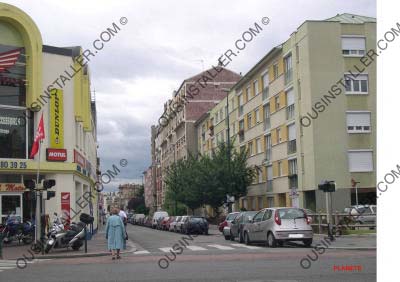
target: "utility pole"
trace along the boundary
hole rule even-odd
[[[227,150],[228,170],[228,185],[229,189],[228,189],[231,193],[230,188],[231,190],[231,171],[230,167],[231,157],[230,152],[231,148],[230,141],[230,129],[229,110],[229,95],[230,89],[228,88],[222,88],[222,91],[226,92],[226,113],[227,133]],[[228,213],[231,213],[232,211],[232,203],[230,202],[230,198],[227,198],[228,206]]]

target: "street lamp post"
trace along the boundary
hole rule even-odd
[[[230,129],[229,110],[229,95],[230,89],[228,88],[222,88],[222,91],[226,92],[226,113],[227,133],[227,149],[228,169],[228,185],[229,189],[227,189],[231,192],[231,173],[230,164],[231,160],[230,149],[231,151],[230,142]],[[227,198],[228,204],[228,213],[231,213],[232,211],[232,206],[230,200],[232,199],[228,198],[230,199]]]

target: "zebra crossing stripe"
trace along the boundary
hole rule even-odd
[[[167,253],[171,251],[169,250],[173,250],[169,247],[165,247],[167,248],[159,248],[159,250],[162,250],[160,251]]]
[[[256,246],[252,246],[240,244],[231,244],[232,246],[237,247],[243,247],[249,249],[261,249],[261,247]]]
[[[203,251],[208,249],[198,246],[193,246],[189,245],[185,247],[187,247],[187,248],[193,251]]]
[[[207,246],[212,247],[222,250],[234,250],[234,248],[227,246],[215,244],[211,245],[209,245]]]
[[[150,254],[150,252],[146,250],[140,250],[142,251],[137,251],[133,253],[135,254]]]

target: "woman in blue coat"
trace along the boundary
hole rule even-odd
[[[122,249],[126,249],[125,236],[125,228],[123,223],[121,219],[118,214],[118,209],[114,208],[113,208],[111,212],[111,216],[108,218],[106,228],[106,238],[108,241],[108,249],[111,250],[112,254],[112,258],[114,261],[115,257],[115,252],[117,255],[117,259],[120,259],[120,250]]]

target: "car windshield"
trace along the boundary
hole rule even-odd
[[[280,209],[278,210],[280,218],[283,219],[290,219],[305,218],[305,214],[303,210],[299,209],[287,208],[289,209]]]
[[[228,221],[230,221],[234,219],[237,215],[237,213],[233,214],[229,214],[226,219]]]
[[[198,217],[193,217],[195,218],[191,218],[190,221],[193,222],[203,222],[206,220],[204,218]]]
[[[249,222],[249,220],[253,219],[254,215],[258,212],[255,211],[253,212],[246,212],[244,215],[244,221],[245,223]]]

